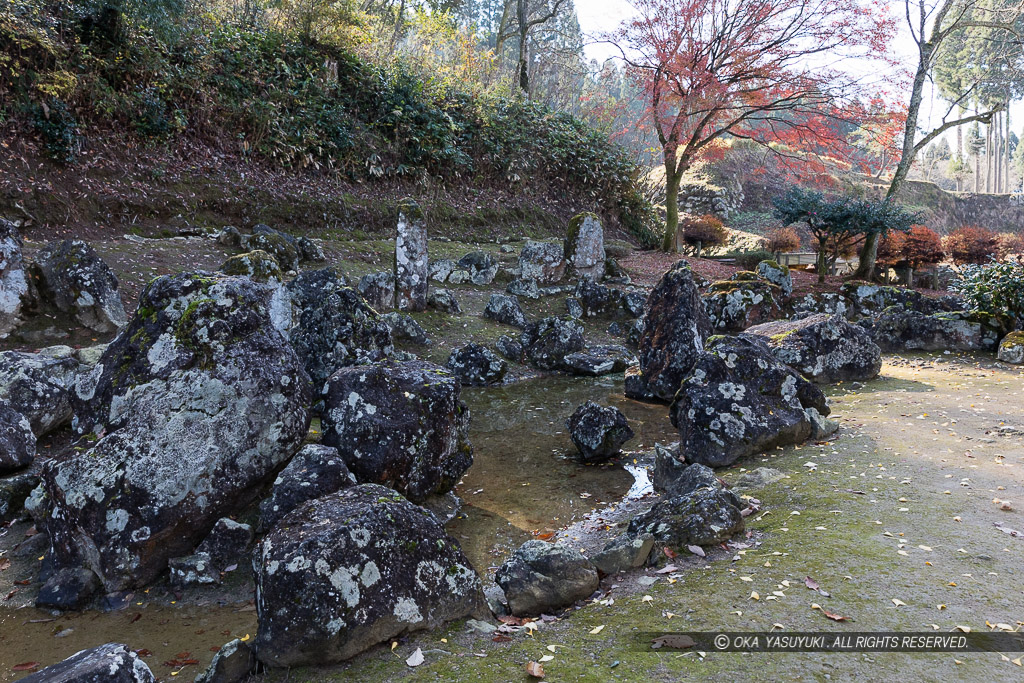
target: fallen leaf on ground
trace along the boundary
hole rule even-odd
[[[17,664],[12,667],[12,671],[33,671],[40,666],[38,662],[22,662],[24,663]]]
[[[697,555],[701,557],[706,557],[706,553],[700,546],[694,545],[688,545],[687,548],[691,553]]]
[[[406,664],[411,667],[416,667],[423,664],[425,658],[422,652],[421,648],[417,648],[410,657],[406,659]]]
[[[526,664],[526,671],[529,676],[540,679],[544,678],[545,674],[543,666],[539,663],[534,661],[531,661]]]
[[[605,625],[599,625],[589,631],[589,634],[599,634],[605,627]]]

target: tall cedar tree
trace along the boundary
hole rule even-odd
[[[666,251],[673,250],[678,222],[678,194],[681,178],[703,151],[730,135],[785,149],[826,153],[845,139],[835,122],[843,117],[843,105],[853,86],[843,73],[822,63],[834,64],[841,55],[884,54],[895,25],[882,3],[841,0],[635,0],[636,17],[626,21],[611,38],[621,51],[630,73],[645,93],[646,120],[652,124],[660,142],[666,175],[667,220],[663,246]]]

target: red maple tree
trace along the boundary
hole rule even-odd
[[[825,154],[848,139],[849,104],[854,101],[856,84],[834,64],[844,56],[884,55],[895,25],[882,2],[851,2],[847,0],[633,0],[637,16],[625,22],[611,38],[620,49],[630,74],[645,93],[646,120],[655,128],[662,150],[666,176],[667,217],[664,250],[673,249],[678,221],[678,192],[681,178],[706,149],[728,136],[753,140],[779,151],[804,151],[803,159]]]

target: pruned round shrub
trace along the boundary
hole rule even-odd
[[[984,263],[996,255],[998,250],[998,239],[995,233],[985,228],[977,226],[962,226],[945,237],[943,241],[946,252],[955,263],[962,264],[979,264]]]
[[[765,247],[766,250],[773,253],[784,253],[797,251],[800,247],[801,242],[800,237],[796,229],[787,226],[771,230],[766,236]]]
[[[684,242],[695,252],[698,248],[705,249],[711,249],[724,245],[728,238],[728,231],[721,220],[713,215],[708,214],[700,216],[687,216],[681,220],[681,228]]]

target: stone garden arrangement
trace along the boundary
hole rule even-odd
[[[48,244],[28,258],[15,224],[0,221],[0,331],[7,335],[45,310],[112,337],[108,344],[76,349],[65,346],[0,353],[0,519],[32,518],[39,533],[38,606],[61,611],[93,609],[108,599],[167,582],[176,587],[215,586],[228,567],[251,562],[258,626],[253,638],[225,643],[199,681],[237,681],[258,670],[342,663],[395,638],[460,620],[485,627],[497,615],[522,618],[559,613],[591,598],[604,578],[665,561],[673,553],[716,546],[738,535],[758,502],[724,487],[715,470],[780,447],[831,438],[838,429],[824,390],[835,383],[868,382],[880,373],[883,353],[908,350],[995,350],[1006,363],[1021,363],[1024,340],[951,298],[930,299],[910,290],[851,281],[838,293],[794,297],[790,271],[770,261],[720,282],[702,283],[681,259],[650,289],[632,284],[607,252],[600,219],[585,213],[569,222],[565,241],[526,241],[510,266],[484,251],[434,261],[428,252],[429,219],[410,199],[400,205],[392,268],[355,279],[329,261],[317,243],[260,224],[246,233],[227,227],[215,239],[235,252],[217,272],[183,272],[150,280],[133,311],[126,311],[115,274],[87,242],[67,240]],[[465,391],[491,391],[507,382],[512,363],[527,365],[536,375],[623,376],[625,397],[666,406],[679,443],[655,449],[644,462],[656,491],[599,551],[586,555],[566,544],[533,539],[516,549],[485,577],[469,562],[436,502],[449,499],[474,461]],[[462,344],[440,365],[396,348],[396,341],[426,347],[431,339],[412,314],[460,317],[459,287],[485,288],[484,317],[508,330],[499,339]],[[593,467],[618,462],[636,427],[615,407],[588,400],[561,416],[576,459]],[[130,647],[111,642],[86,650],[25,680],[153,681],[155,675]],[[620,344],[591,343],[581,321],[605,319]],[[533,318],[523,303],[564,299],[563,315]],[[40,452],[39,439],[63,431],[75,446],[57,454]],[[253,524],[236,521],[249,510]]]

